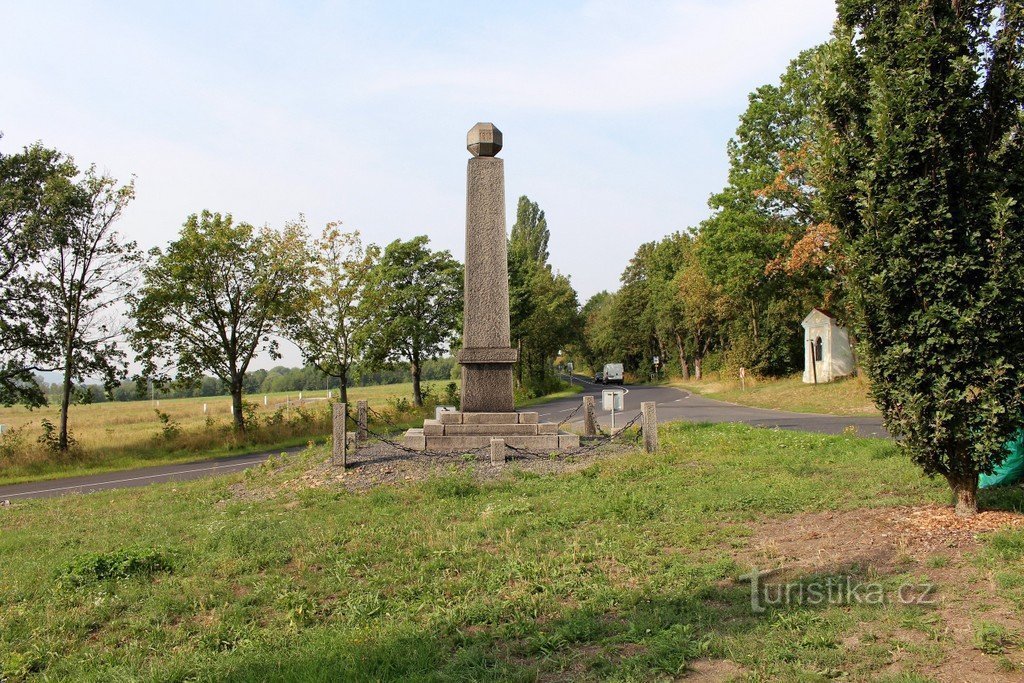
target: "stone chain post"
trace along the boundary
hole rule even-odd
[[[500,438],[492,438],[490,441],[490,456],[492,465],[504,465],[506,457],[506,447],[505,440]]]
[[[644,450],[649,453],[654,452],[658,450],[658,431],[656,409],[656,401],[641,402],[641,410],[642,416],[641,421]]]
[[[357,401],[357,423],[356,442],[357,446],[365,443],[368,439],[368,402],[364,400]]]
[[[587,395],[583,399],[584,421],[584,436],[597,436],[597,426],[595,414],[595,397]]]
[[[336,464],[340,462],[342,469],[347,468],[347,450],[346,415],[347,403],[335,403],[333,406],[333,443],[332,458]]]

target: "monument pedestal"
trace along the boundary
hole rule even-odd
[[[461,407],[465,413],[506,413],[514,411],[513,398],[514,391],[513,380],[513,366],[518,356],[517,349],[506,348],[463,348],[458,355],[458,361],[462,367],[462,385]]]
[[[472,450],[490,446],[492,438],[500,438],[510,447],[530,450],[551,451],[574,449],[580,446],[579,435],[559,433],[557,423],[540,423],[536,412],[442,412],[437,420],[425,420],[423,429],[411,429],[406,433],[404,444],[409,449],[452,452],[462,450]]]

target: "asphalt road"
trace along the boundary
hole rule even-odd
[[[656,401],[659,422],[684,420],[694,422],[734,422],[760,427],[837,434],[852,425],[860,436],[888,437],[879,418],[864,418],[784,412],[737,405],[705,398],[677,388],[654,386],[626,386],[623,412],[615,414],[615,424],[620,427],[638,415],[642,401]],[[138,487],[161,482],[183,481],[241,471],[283,451],[277,450],[183,464],[155,466],[115,472],[12,485],[0,486],[0,500],[13,502],[29,498],[53,497],[74,493],[86,493],[118,488]],[[607,430],[611,425],[611,413],[602,409],[601,392],[607,387],[577,378],[573,380],[584,385],[585,393],[524,409],[538,412],[543,421],[560,422],[568,417],[568,424],[582,423],[582,411],[577,409],[584,395],[595,395],[598,422]]]
[[[839,434],[852,425],[860,436],[885,438],[889,436],[878,417],[847,417],[819,414],[795,413],[750,407],[706,398],[678,388],[642,385],[638,386],[625,386],[624,410],[615,416],[616,427],[625,424],[640,412],[640,402],[655,401],[659,422],[681,421],[720,423],[744,423],[752,426],[833,434]],[[620,387],[596,384],[576,377],[574,381],[586,387],[582,394],[527,409],[538,411],[543,420],[560,422],[580,404],[582,395],[595,395],[598,420],[606,430],[611,424],[611,413],[603,410],[601,397],[603,389],[614,389]],[[570,425],[582,421],[582,415],[578,412],[569,419]]]

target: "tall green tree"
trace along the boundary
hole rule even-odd
[[[127,374],[127,358],[119,343],[126,328],[117,309],[136,285],[141,256],[134,242],[124,240],[114,227],[127,205],[134,197],[134,183],[118,186],[117,181],[90,168],[76,184],[76,206],[54,230],[52,246],[44,253],[36,300],[47,320],[45,336],[55,367],[62,372],[57,448],[62,451],[69,450],[68,416],[75,385],[89,377],[101,377],[107,392],[112,391]]]
[[[844,235],[861,318],[860,337],[867,348],[872,390],[889,430],[926,473],[944,476],[955,494],[957,514],[974,515],[979,472],[991,472],[1004,456],[1003,445],[1024,423],[1024,339],[1019,325],[1024,313],[1024,51],[1024,7],[1018,2],[991,0],[840,0],[835,40],[827,53],[823,111],[830,134],[826,137],[819,183],[831,219]]]
[[[544,211],[526,196],[520,196],[517,207],[517,218],[510,232],[508,250],[511,337],[520,354],[517,370],[519,385],[532,392],[543,392],[551,373],[553,361],[558,351],[578,340],[580,331],[578,298],[567,277],[553,272],[548,262],[550,233]]]
[[[415,406],[423,405],[421,379],[424,361],[438,356],[458,340],[463,301],[462,296],[463,268],[447,251],[431,251],[428,236],[417,236],[408,241],[396,240],[387,245],[369,273],[369,286],[361,307],[368,323],[361,331],[359,342],[371,367],[380,367],[387,363],[404,360],[410,363]]]
[[[339,380],[341,401],[346,402],[350,368],[357,355],[357,344],[362,326],[366,325],[365,308],[360,307],[369,283],[370,270],[379,251],[374,245],[364,248],[358,231],[343,232],[339,223],[330,223],[325,228],[320,238],[313,242],[307,251],[307,278],[304,283],[299,301],[300,312],[288,327],[288,336],[302,351],[305,361],[329,377]]]
[[[78,170],[72,160],[59,152],[36,144],[12,154],[0,154],[0,405],[20,403],[32,407],[44,405],[47,398],[34,377],[35,372],[57,370],[59,363],[48,332],[47,308],[41,305],[40,296],[42,275],[38,266],[43,253],[53,246],[58,229],[67,224],[72,214],[80,210],[82,197],[75,183]]]
[[[580,313],[582,330],[581,351],[588,366],[596,371],[606,363],[620,357],[618,349],[618,337],[613,318],[616,295],[603,290],[592,296],[583,306]]]
[[[234,222],[230,214],[203,212],[188,217],[177,239],[165,248],[150,251],[151,261],[143,270],[143,287],[131,301],[135,326],[131,339],[142,361],[144,375],[165,383],[173,379],[179,383],[197,383],[206,371],[220,379],[229,390],[232,398],[234,428],[241,433],[246,429],[242,400],[245,373],[256,354],[266,352],[273,358],[280,358],[276,336],[283,333],[299,313],[306,267],[305,232],[301,222],[289,224],[281,231]]]
[[[726,330],[734,362],[764,374],[781,374],[799,367],[803,351],[798,325],[811,306],[824,306],[825,293],[834,278],[826,263],[803,257],[811,246],[823,252],[836,241],[829,241],[809,169],[816,147],[817,128],[813,114],[820,77],[816,69],[818,48],[804,52],[790,64],[778,83],[762,86],[752,93],[734,138],[729,142],[729,184],[708,202],[715,213],[700,225],[698,252],[705,270],[730,306]]]
[[[681,345],[680,355],[693,357],[694,379],[701,380],[703,376],[703,363],[713,346],[720,323],[724,316],[725,302],[718,290],[712,283],[694,248],[685,254],[678,270],[671,283],[671,295],[674,299],[673,313],[679,317],[678,327],[685,340]]]

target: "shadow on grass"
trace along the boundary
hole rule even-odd
[[[732,579],[668,595],[623,591],[602,600],[607,606],[567,609],[554,619],[530,617],[526,606],[505,608],[502,614],[489,619],[432,628],[407,626],[382,631],[371,627],[347,636],[321,625],[302,635],[302,643],[285,654],[279,651],[254,653],[209,672],[210,680],[255,681],[413,680],[418,681],[486,680],[518,681],[596,679],[610,678],[634,680],[681,676],[697,660],[732,660],[742,669],[771,677],[841,670],[849,664],[849,652],[841,643],[843,633],[866,615],[851,618],[851,610],[891,608],[893,601],[875,606],[848,600],[813,604],[806,599],[763,605],[763,613],[752,609],[750,582]],[[881,578],[862,566],[852,566],[788,579],[785,585],[798,586],[806,597],[812,587],[830,581],[837,585],[877,583],[890,595],[904,578],[896,574]],[[927,606],[908,605],[904,609],[918,613],[929,611]],[[782,585],[770,583],[761,586],[769,596]]]
[[[978,494],[978,503],[980,511],[1003,511],[1019,513],[1024,513],[1024,489],[1018,484],[981,489]]]

